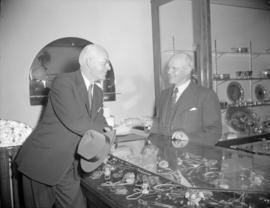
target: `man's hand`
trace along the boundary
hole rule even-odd
[[[130,133],[131,129],[131,127],[124,124],[117,126],[113,129],[116,131],[116,135],[122,136],[120,135],[126,135]]]
[[[113,130],[109,127],[104,127],[103,130],[105,133],[110,131]]]
[[[185,147],[188,143],[189,142],[189,138],[186,133],[185,133],[182,131],[177,131],[173,133],[172,136],[172,142],[173,146],[177,148],[181,148]]]

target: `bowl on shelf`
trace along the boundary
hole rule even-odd
[[[219,104],[220,102],[220,108],[222,109],[226,109],[228,106],[228,102],[224,101],[220,101]]]
[[[265,69],[260,72],[260,77],[263,78],[270,78],[270,69]]]
[[[248,52],[248,48],[246,47],[235,47],[231,48],[231,51],[237,53],[247,53]]]
[[[226,80],[230,79],[230,74],[214,74],[213,77],[214,79],[221,80]]]
[[[251,78],[253,73],[252,71],[236,71],[236,77],[239,78]]]

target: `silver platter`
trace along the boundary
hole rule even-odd
[[[240,83],[238,82],[231,82],[227,87],[227,95],[230,101],[232,101],[234,103],[238,103],[243,99],[244,95],[244,91]]]
[[[254,89],[256,98],[258,101],[265,101],[265,100],[267,97],[267,92],[264,86],[260,84],[259,84],[255,87],[255,91]]]

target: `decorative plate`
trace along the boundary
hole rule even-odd
[[[255,87],[255,95],[258,101],[263,101],[265,100],[267,96],[267,92],[263,85],[259,84]]]
[[[244,91],[240,83],[238,82],[231,82],[227,87],[227,95],[230,101],[233,101],[231,102],[236,103],[240,101],[244,96]]]

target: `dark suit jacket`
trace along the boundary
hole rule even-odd
[[[90,111],[88,96],[86,87],[80,70],[75,72],[61,74],[57,75],[52,84],[47,105],[41,120],[35,129],[29,137],[24,143],[16,158],[16,162],[20,171],[27,176],[36,181],[50,185],[55,185],[67,169],[70,168],[75,158],[75,154],[78,143],[83,135],[87,130],[92,129],[102,132],[104,127],[108,126],[104,117],[103,116],[103,94],[101,89],[96,86],[94,88],[93,103]]]
[[[171,98],[173,91],[173,87],[168,88],[162,91],[156,102],[156,110],[154,118],[153,126],[151,130],[152,133],[162,134],[167,136],[171,136],[175,131],[180,130],[184,131],[192,141],[214,145],[221,136],[221,115],[218,98],[216,94],[211,90],[195,84],[196,83],[191,82],[180,97],[172,109],[171,106]]]

